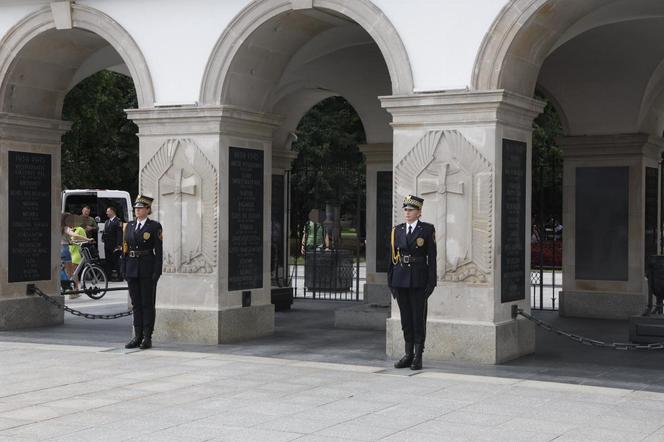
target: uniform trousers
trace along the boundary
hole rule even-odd
[[[148,329],[153,330],[155,319],[155,294],[156,283],[150,275],[149,277],[131,278],[127,278],[128,287],[133,309],[133,325],[143,330]]]
[[[405,342],[424,346],[426,331],[427,303],[427,297],[425,294],[425,287],[419,288],[398,288],[398,292],[397,301],[399,306],[401,319],[401,324]]]

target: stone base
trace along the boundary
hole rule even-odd
[[[664,315],[654,315],[650,316],[634,316],[629,319],[629,329],[630,343],[647,344],[664,342]]]
[[[535,325],[528,320],[520,318],[499,324],[484,322],[441,320],[427,320],[426,335],[424,362],[426,366],[426,358],[448,361],[460,361],[487,364],[498,364],[535,352]],[[386,351],[389,357],[397,359],[403,355],[404,344],[400,321],[396,318],[389,318],[387,322]]]
[[[364,301],[366,304],[387,305],[391,305],[391,294],[389,288],[386,284],[378,284],[366,283],[364,287]]]
[[[561,291],[559,303],[560,316],[565,317],[591,318],[604,319],[627,319],[633,316],[643,314],[647,305],[647,294],[621,293],[612,293],[569,291]]]
[[[272,334],[274,330],[274,306],[270,304],[223,310],[187,310],[158,308],[154,336],[155,342],[180,342],[213,345],[234,342],[251,339]]]
[[[63,324],[64,320],[64,311],[50,304],[39,296],[35,295],[30,297],[11,299],[0,299],[0,331],[4,331],[24,328],[43,327]],[[61,298],[59,299],[62,303],[65,301]]]
[[[335,310],[335,328],[373,330],[385,330],[386,326],[386,320],[390,314],[390,305],[361,304],[356,306]]]

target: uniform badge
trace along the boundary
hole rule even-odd
[[[425,241],[424,240],[424,239],[420,237],[421,238],[417,238],[416,242],[417,246],[421,247],[423,246]]]
[[[150,237],[151,236],[149,232],[144,232],[143,234],[143,238],[144,240],[148,240]]]

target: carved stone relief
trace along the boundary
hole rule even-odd
[[[156,197],[152,208],[153,214],[161,223],[164,229],[164,262],[163,273],[210,273],[214,271],[217,261],[217,239],[218,175],[216,169],[192,139],[168,139],[141,170],[141,192]]]
[[[437,271],[439,280],[457,282],[486,283],[492,270],[493,166],[459,131],[429,131],[395,167],[395,199],[393,207],[399,212],[401,198],[409,194],[416,194],[425,198],[424,219],[433,221],[436,229],[436,240],[438,247]],[[395,219],[400,219],[400,213],[395,213]]]

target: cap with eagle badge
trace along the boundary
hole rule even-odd
[[[154,199],[150,197],[143,195],[139,195],[136,199],[133,206],[135,208],[150,208]]]
[[[403,205],[403,209],[408,208],[420,210],[422,209],[423,203],[424,200],[422,198],[412,195],[408,195],[404,198]]]

